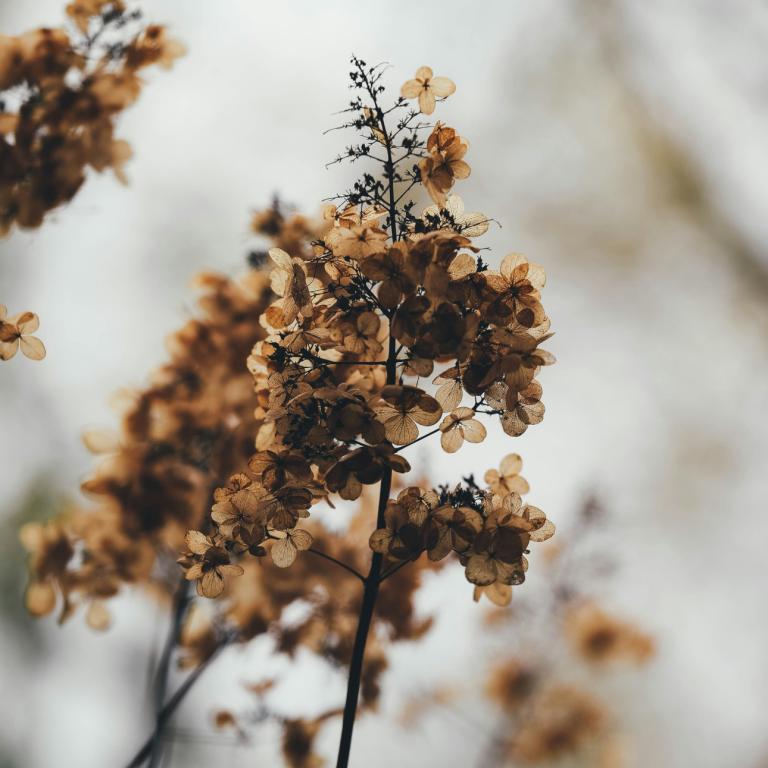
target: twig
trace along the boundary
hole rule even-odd
[[[311,547],[306,551],[332,562],[355,576],[364,583],[366,582],[366,577],[364,576],[351,566],[336,558],[312,547]]]
[[[205,660],[189,674],[158,714],[154,731],[127,766],[127,768],[140,768],[147,759],[151,757],[155,744],[160,738],[165,726],[178,707],[205,670],[231,640],[227,638],[219,643]]]

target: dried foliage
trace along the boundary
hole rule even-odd
[[[138,11],[129,11],[122,0],[74,0],[66,7],[67,27],[36,29],[17,37],[0,34],[0,235],[8,234],[14,225],[24,228],[38,228],[48,212],[72,199],[85,180],[87,167],[101,172],[110,167],[121,181],[125,181],[123,166],[132,154],[128,142],[114,137],[116,117],[137,99],[142,87],[141,73],[155,63],[167,69],[185,51],[181,44],[169,37],[164,26],[144,23]]]

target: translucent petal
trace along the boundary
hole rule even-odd
[[[187,546],[192,553],[202,555],[206,553],[211,546],[211,541],[201,531],[191,530],[186,533],[185,539]]]
[[[42,360],[46,355],[46,351],[43,343],[37,338],[33,336],[23,336],[20,340],[20,348],[23,354],[28,358],[35,361]]]
[[[271,558],[275,565],[282,568],[289,567],[295,560],[297,556],[297,548],[292,541],[290,537],[286,537],[274,542],[271,549]]]
[[[313,542],[313,539],[310,533],[304,529],[294,529],[289,535],[296,549],[300,551],[304,551],[310,548]]]
[[[18,316],[15,323],[19,329],[20,333],[23,335],[34,333],[39,327],[39,320],[36,314],[29,312],[25,312]]]
[[[468,441],[474,443],[482,442],[486,437],[487,433],[484,425],[475,418],[462,422],[461,427],[464,433],[464,438]]]
[[[514,454],[509,454],[503,458],[500,466],[501,474],[504,476],[512,476],[517,474],[521,471],[523,464],[521,456],[519,454],[513,453]]]
[[[404,83],[401,88],[401,96],[407,99],[416,98],[423,88],[423,83],[417,80],[413,79]]]
[[[464,436],[461,429],[455,426],[441,433],[441,446],[443,450],[449,453],[453,453],[459,450],[463,444],[464,440]]]
[[[437,97],[444,98],[449,96],[455,92],[456,88],[455,83],[447,77],[441,76],[431,78],[429,85],[431,89]]]
[[[421,112],[426,115],[430,115],[434,112],[436,101],[434,93],[430,90],[424,89],[419,94],[419,107]]]
[[[206,572],[198,583],[198,592],[204,596],[210,598],[218,597],[222,593],[224,586],[224,582],[222,577],[214,568]]]

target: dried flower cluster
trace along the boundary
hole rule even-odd
[[[223,577],[243,570],[231,562],[243,555],[270,556],[277,566],[288,567],[313,543],[310,533],[300,526],[312,507],[333,497],[356,500],[363,487],[410,469],[401,451],[426,436],[419,427],[435,427],[444,450],[451,452],[487,436],[479,415],[497,415],[507,433],[517,435],[544,416],[536,372],[554,359],[538,346],[549,337],[549,321],[540,302],[544,271],[516,253],[505,257],[497,273],[480,260],[467,228],[479,228],[478,214],[464,221],[462,205],[454,195],[451,208],[433,207],[416,222],[409,203],[397,204],[396,184],[407,181],[398,164],[415,155],[422,158],[412,172],[440,206],[455,180],[470,174],[463,157],[468,143],[451,128],[436,123],[422,152],[417,128],[410,127],[416,113],[408,111],[390,131],[385,116],[405,106],[402,98],[386,113],[379,106],[379,72],[356,61],[352,85],[368,96],[352,101],[353,123],[369,142],[350,148],[350,155],[383,161],[385,181],[365,176],[345,198],[345,205],[325,209],[326,226],[311,248],[295,255],[278,248],[270,250],[272,288],[277,297],[261,318],[269,336],[257,344],[249,360],[262,410],[256,452],[244,469],[216,492],[212,515],[215,530],[209,536],[192,530],[182,563],[201,594],[214,597],[223,591]],[[415,559],[425,551],[433,561],[457,552],[470,581],[507,601],[509,585],[523,582],[528,542],[546,540],[555,529],[538,508],[523,504],[519,494],[501,482],[481,489],[470,476],[454,487],[437,489],[405,488],[396,499],[384,499],[378,528],[371,537],[371,549],[393,564]],[[454,90],[424,67],[403,89],[403,96],[420,97],[426,115],[434,108],[434,95],[445,96]],[[418,385],[419,379],[435,374],[439,365],[434,396]],[[506,458],[501,474],[520,463],[516,456]],[[387,159],[378,158],[374,146],[384,146]]]
[[[169,37],[163,26],[142,24],[139,12],[127,10],[122,0],[74,0],[67,6],[68,28],[40,28],[16,37],[0,35],[0,222],[0,236],[7,234],[15,224],[23,228],[38,228],[49,211],[72,199],[84,181],[87,167],[100,172],[111,167],[122,182],[125,178],[123,167],[132,153],[127,141],[114,138],[115,118],[136,100],[142,88],[142,71],[154,63],[166,68],[185,51],[182,45]]]
[[[0,361],[7,361],[14,357],[19,350],[28,358],[32,360],[41,360],[45,357],[46,351],[42,341],[33,335],[39,327],[39,320],[37,315],[28,311],[8,317],[6,305],[0,305]]]

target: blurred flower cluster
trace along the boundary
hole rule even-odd
[[[183,45],[169,37],[164,26],[143,23],[139,11],[129,11],[122,0],[75,0],[66,7],[68,27],[35,29],[17,37],[0,35],[0,221],[0,236],[7,234],[14,225],[25,228],[39,227],[48,212],[72,199],[85,180],[87,167],[100,172],[111,167],[121,181],[125,181],[123,166],[132,153],[128,142],[114,137],[116,117],[136,100],[142,88],[141,73],[153,63],[168,68],[184,51]]]

